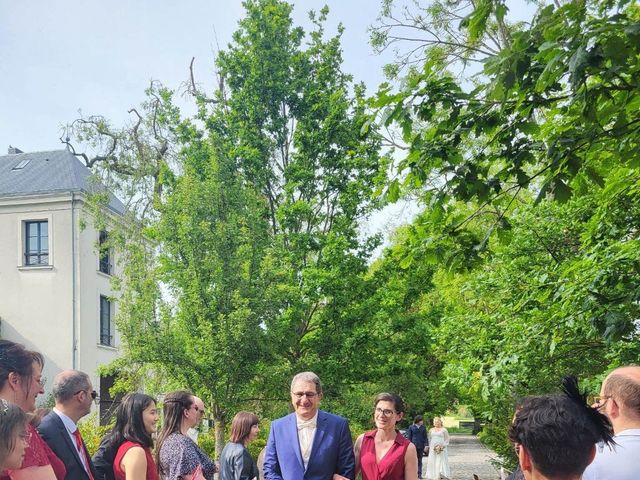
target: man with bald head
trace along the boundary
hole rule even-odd
[[[198,438],[199,434],[198,427],[201,425],[205,410],[204,402],[198,396],[193,396],[193,403],[192,408],[196,411],[197,417],[197,421],[196,428],[190,428],[187,433],[187,434],[193,441],[197,443]]]
[[[640,366],[625,366],[613,370],[606,378],[602,385],[599,396],[593,406],[597,408],[610,419],[615,434],[614,439],[617,445],[612,448],[598,446],[594,462],[584,471],[583,480],[636,480],[640,478]]]
[[[90,412],[92,401],[97,397],[89,377],[86,373],[75,370],[66,370],[55,376],[53,384],[53,394],[55,401],[55,406],[50,414],[45,417],[38,427],[39,433],[58,457],[64,462],[67,471],[65,479],[72,480],[94,480],[96,475],[88,452],[77,427],[78,421]]]

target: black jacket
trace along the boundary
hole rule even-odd
[[[428,441],[426,429],[424,425],[412,424],[409,428],[407,438],[417,447],[418,451],[428,445]]]
[[[37,428],[41,436],[61,461],[65,464],[66,470],[65,480],[89,480],[87,473],[81,460],[75,445],[70,437],[62,419],[53,411],[43,418],[40,424]],[[91,469],[92,473],[95,479],[96,474],[89,454],[83,441],[83,447]]]

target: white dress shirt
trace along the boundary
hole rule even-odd
[[[613,438],[617,444],[612,449],[604,445],[596,445],[596,455],[594,461],[588,466],[583,475],[583,480],[636,480],[640,479],[640,429],[628,429],[618,433]]]
[[[318,411],[311,420],[303,420],[296,416],[296,420],[297,424],[299,445],[305,469],[306,470],[309,460],[317,425]]]

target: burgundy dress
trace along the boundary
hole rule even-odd
[[[66,468],[64,464],[55,454],[47,444],[40,436],[36,429],[31,424],[27,424],[27,430],[30,434],[30,438],[25,453],[21,469],[29,467],[51,465],[56,476],[57,480],[64,480],[66,475]],[[11,473],[16,470],[9,470],[0,473],[0,480],[11,479]]]
[[[116,480],[125,480],[126,478],[125,472],[122,471],[120,464],[124,456],[131,447],[140,447],[144,450],[147,462],[146,480],[159,480],[159,478],[155,462],[149,448],[142,447],[142,445],[127,440],[120,445],[116,454],[113,465],[113,469]]]
[[[360,467],[363,480],[404,480],[404,464],[405,454],[410,442],[398,432],[396,432],[396,437],[393,444],[378,463],[376,462],[375,441],[376,430],[364,433],[360,450]]]

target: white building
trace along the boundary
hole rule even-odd
[[[87,193],[96,187],[89,179],[91,173],[85,165],[67,150],[32,153],[24,153],[10,147],[8,155],[0,156],[0,337],[21,343],[45,356],[44,374],[49,380],[63,369],[74,368],[89,374],[100,397],[101,412],[112,403],[108,391],[113,379],[98,377],[98,366],[111,362],[117,355],[119,340],[113,321],[116,305],[111,296],[110,280],[116,265],[111,251],[101,252],[97,246],[107,238],[108,232],[96,230],[86,206]],[[117,216],[124,212],[123,204],[113,196],[108,207],[109,213]],[[50,393],[50,383],[44,389]]]

